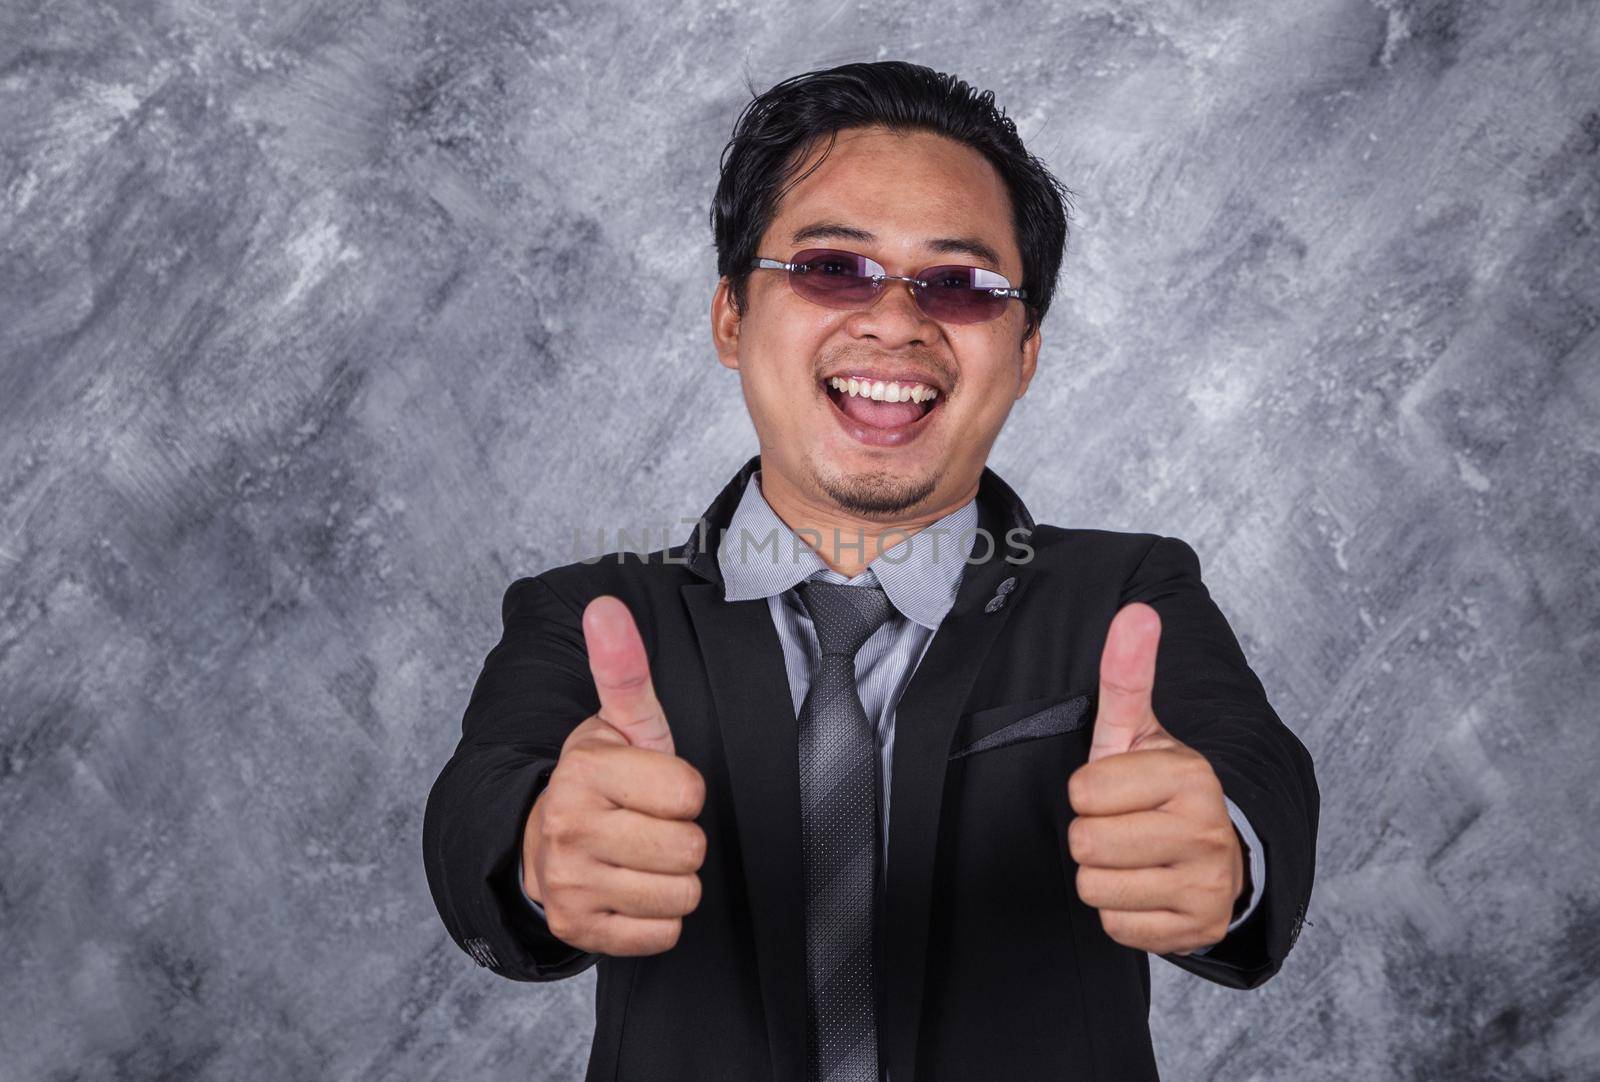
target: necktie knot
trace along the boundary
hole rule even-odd
[[[798,595],[811,616],[823,655],[843,655],[853,658],[867,640],[891,615],[893,607],[881,586],[852,586],[816,580],[808,580],[797,585]]]

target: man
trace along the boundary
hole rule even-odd
[[[850,65],[781,82],[746,108],[728,148],[713,213],[721,276],[711,309],[718,358],[738,373],[760,447],[677,546],[644,555],[616,553],[517,580],[504,596],[502,640],[487,657],[464,718],[462,740],[433,787],[424,823],[425,869],[445,927],[479,963],[512,980],[550,981],[598,967],[591,1079],[738,1080],[1153,1079],[1148,953],[1231,988],[1254,988],[1276,973],[1297,936],[1311,888],[1319,799],[1311,756],[1274,713],[1183,541],[1165,536],[1042,526],[985,462],[995,438],[1034,374],[1067,226],[1061,190],[985,94],[924,68],[894,62]]]

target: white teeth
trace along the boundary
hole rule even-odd
[[[865,380],[854,377],[836,377],[829,378],[829,386],[843,393],[858,397],[866,397],[880,401],[897,402],[912,401],[917,403],[932,401],[938,393],[935,388],[918,383],[901,384],[892,382]]]

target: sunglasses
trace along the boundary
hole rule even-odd
[[[912,276],[888,275],[881,263],[852,252],[830,249],[806,249],[795,254],[789,262],[758,257],[751,262],[755,269],[778,269],[787,271],[789,285],[798,296],[826,307],[848,310],[869,308],[884,294],[886,281],[906,281],[919,308],[929,317],[940,322],[964,324],[987,322],[1003,314],[1010,299],[1026,300],[1025,290],[1013,288],[1005,276],[983,268],[959,265],[930,266]]]

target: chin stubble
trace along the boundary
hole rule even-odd
[[[909,479],[882,472],[844,476],[818,472],[818,478],[822,491],[845,513],[867,518],[898,514],[918,505],[932,493],[937,483],[937,477]]]

